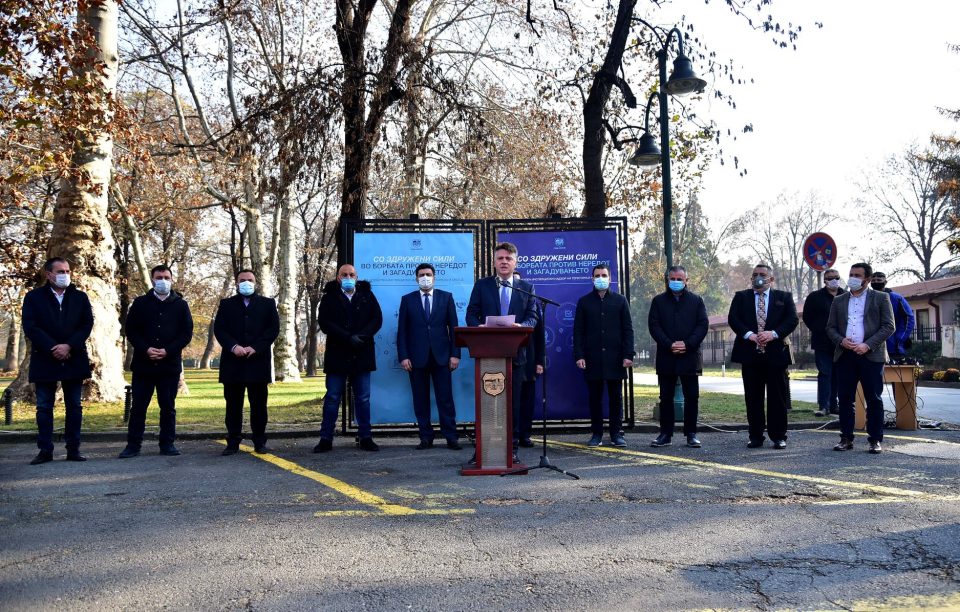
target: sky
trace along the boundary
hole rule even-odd
[[[855,182],[913,142],[925,145],[931,134],[960,132],[960,125],[938,114],[937,107],[960,108],[960,54],[951,53],[948,43],[960,44],[960,2],[948,0],[872,0],[775,0],[770,10],[781,23],[792,22],[804,26],[795,51],[776,48],[763,32],[754,32],[730,13],[722,0],[687,0],[665,5],[657,20],[672,19],[678,23],[684,11],[720,58],[731,57],[742,75],[754,78],[754,83],[733,88],[737,110],[706,96],[697,109],[699,116],[715,120],[721,127],[739,128],[752,122],[754,133],[740,135],[735,143],[722,143],[726,154],[735,154],[749,173],[742,179],[730,163],[724,166],[714,163],[706,175],[699,201],[715,226],[747,209],[774,200],[781,191],[806,193],[814,189],[837,209],[848,209],[858,193]],[[823,228],[837,239],[840,264],[853,255],[868,255],[858,224],[849,222]],[[721,83],[722,90],[730,90],[729,83]]]

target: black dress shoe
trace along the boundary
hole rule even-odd
[[[787,445],[785,440],[775,440],[777,441],[773,441],[772,445],[774,449],[786,449]]]
[[[359,441],[358,446],[361,450],[373,452],[376,452],[380,450],[379,446],[375,443],[371,436],[367,438],[361,438]]]
[[[429,449],[433,447],[433,440],[427,440],[421,439],[419,443],[415,448],[418,450],[422,450]]]
[[[141,449],[129,446],[127,446],[119,453],[118,458],[123,459],[136,457],[140,454],[140,450]]]
[[[35,458],[30,461],[30,465],[36,465],[52,461],[53,459],[53,453],[50,451],[39,451]]]
[[[662,433],[661,432],[655,440],[651,442],[650,447],[661,447],[668,446],[672,445],[672,436]]]
[[[269,447],[266,443],[262,443],[264,444],[255,445],[255,449],[254,452],[258,454],[262,454],[269,453],[273,451],[273,449]]]
[[[239,451],[239,445],[227,445],[227,447],[223,450],[222,455],[225,456],[236,455]]]
[[[763,446],[763,444],[764,440],[762,439],[756,440],[752,439],[747,443],[747,448],[758,448]]]
[[[165,456],[178,456],[182,454],[180,450],[174,445],[169,446],[160,448],[159,454]]]
[[[322,453],[331,451],[333,447],[332,444],[332,440],[326,439],[321,438],[318,442],[313,449],[313,453]]]
[[[519,446],[526,448],[531,448],[535,446],[535,443],[529,438],[524,438],[519,441]]]
[[[457,451],[458,450],[462,450],[463,447],[460,444],[457,440],[448,440],[446,445],[448,449]]]
[[[81,455],[79,451],[68,451],[66,458],[67,461],[80,462],[84,462],[88,459],[82,455]]]

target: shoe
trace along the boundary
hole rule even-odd
[[[477,461],[476,458],[476,454],[474,453],[468,461],[467,464],[470,465],[476,465]]]
[[[254,452],[258,454],[263,454],[270,453],[274,450],[265,443],[260,444],[255,446]]]
[[[371,436],[367,438],[361,438],[359,441],[358,446],[361,450],[373,452],[376,452],[380,450],[379,446],[375,443]]]
[[[121,459],[131,458],[139,456],[140,452],[140,448],[130,447],[132,446],[127,446],[119,453],[118,458]]]
[[[36,465],[52,461],[53,459],[53,453],[50,451],[39,451],[35,458],[30,461],[30,465]]]
[[[847,451],[853,449],[853,440],[841,437],[840,442],[833,447],[833,451]]]
[[[623,448],[627,446],[623,434],[618,434],[611,437],[611,442],[612,446],[619,448]]]
[[[535,443],[528,437],[520,440],[519,445],[520,446],[526,448],[531,448],[535,446]]]
[[[224,456],[236,455],[239,451],[239,444],[228,444],[222,452],[223,457]]]
[[[333,447],[332,444],[332,440],[326,439],[321,438],[318,442],[313,449],[312,453],[322,453],[331,451]]]
[[[672,445],[672,436],[666,435],[668,434],[661,433],[655,440],[651,442],[651,447],[663,447]]]
[[[174,445],[164,447],[160,448],[159,454],[163,456],[178,456],[182,454],[180,450]]]
[[[700,448],[702,445],[700,440],[694,435],[692,434],[687,436],[687,446],[694,448]]]
[[[78,450],[68,451],[66,458],[67,461],[79,462],[83,462],[88,461],[86,457],[80,454]]]
[[[757,439],[752,439],[747,443],[747,448],[758,448],[763,446],[764,439],[763,441],[763,439],[755,440]]]
[[[462,445],[456,440],[448,440],[446,444],[447,448],[451,450],[458,451],[463,449]]]
[[[881,454],[882,450],[880,442],[873,441],[868,444],[870,445],[869,449],[869,453],[874,454]]]
[[[814,413],[815,418],[816,417],[824,417],[829,416],[829,411],[819,410]]]
[[[513,464],[519,464],[520,462],[519,456],[517,452],[513,452],[512,460]]]
[[[780,449],[778,450],[786,449],[787,445],[785,440],[775,440],[777,441],[773,441],[772,446],[775,449]]]
[[[427,440],[421,439],[420,443],[415,447],[418,450],[422,450],[429,449],[433,447],[433,440]]]
[[[594,434],[587,443],[587,447],[598,447],[602,445],[602,434]]]

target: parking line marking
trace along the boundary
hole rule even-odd
[[[446,514],[464,514],[473,513],[474,509],[426,510],[420,510],[392,503],[376,495],[345,482],[327,475],[304,467],[270,453],[255,453],[252,447],[245,445],[240,445],[239,449],[255,457],[291,473],[310,479],[332,489],[341,494],[361,504],[375,508],[376,512],[367,514],[373,514],[399,516],[419,514],[435,515]],[[332,511],[328,512],[317,512],[316,516],[327,516],[331,515],[346,516],[362,516],[365,511]],[[220,440],[221,445],[226,443]]]
[[[762,476],[779,479],[784,479],[836,487],[865,491],[884,496],[891,496],[916,499],[939,500],[945,497],[923,492],[887,486],[836,480],[827,478],[787,473],[748,467],[731,465],[708,461],[609,447],[588,447],[584,444],[555,441],[549,441],[550,445],[566,447],[593,453],[608,453],[621,454],[675,463]]]

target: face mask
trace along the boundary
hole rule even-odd
[[[839,279],[832,279],[826,281],[826,286],[831,289],[835,289],[839,288],[840,284],[840,283]]]
[[[679,293],[684,289],[685,285],[684,281],[678,280],[668,280],[668,286],[671,291]]]
[[[873,282],[875,283],[871,283],[871,287],[875,290],[879,291],[883,291],[885,287],[886,283],[879,283]]]
[[[419,287],[424,290],[428,290],[432,288],[434,280],[432,276],[420,276],[417,280]]]
[[[609,278],[601,277],[595,277],[593,280],[594,287],[598,290],[602,291],[608,289],[610,285],[610,281]]]
[[[164,279],[158,279],[153,282],[154,292],[160,295],[165,295],[169,294],[172,286],[172,281]]]
[[[863,280],[855,277],[849,277],[847,283],[848,288],[852,291],[858,291],[863,285]]]
[[[754,288],[759,289],[763,289],[767,285],[768,279],[761,277],[754,277],[752,280],[752,284]]]
[[[241,295],[247,297],[253,294],[255,289],[255,283],[251,281],[241,281],[238,285],[238,290]]]
[[[71,283],[71,279],[69,273],[60,273],[55,275],[55,279],[54,283],[56,287],[63,289],[67,288]]]
[[[340,280],[342,289],[347,291],[351,291],[355,289],[356,285],[356,279],[350,278],[344,278]]]

